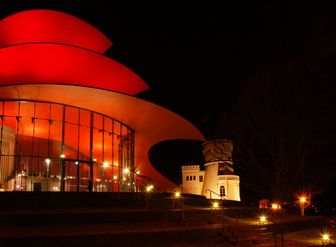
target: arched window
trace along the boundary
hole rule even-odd
[[[190,180],[189,179],[189,176],[186,176],[186,181]]]
[[[194,174],[193,179],[194,180],[196,180],[196,176]]]
[[[220,186],[220,196],[225,196],[225,187],[224,186]]]

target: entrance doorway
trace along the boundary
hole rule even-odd
[[[90,174],[90,166],[92,163],[88,161],[79,161],[67,159],[65,159],[61,162],[63,162],[62,167],[62,177],[63,185],[61,185],[61,191],[72,192],[86,192],[91,191],[90,188],[93,185],[90,181],[91,177],[93,177],[93,174]]]
[[[40,183],[34,182],[33,187],[33,191],[36,192],[41,192],[42,190],[42,183]]]

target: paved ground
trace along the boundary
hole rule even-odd
[[[36,211],[14,212],[4,211],[0,212],[0,246],[98,246],[144,246],[149,247],[153,246],[172,247],[201,247],[234,246],[221,237],[222,228],[222,224],[208,224],[196,225],[188,224],[178,225],[167,218],[153,219],[148,221],[127,223],[119,221],[117,222],[93,222],[85,223],[85,220],[80,222],[71,222],[67,221],[67,216],[78,217],[85,217],[90,214],[96,214],[102,216],[112,213],[107,209],[83,209],[65,212],[60,209],[50,212]],[[283,235],[284,245],[289,247],[300,246],[306,247],[311,246],[320,246],[322,229],[321,225],[316,222],[322,222],[323,218],[317,217],[311,217],[289,216],[287,215],[271,219],[275,224],[285,228],[287,232]],[[251,246],[259,246],[264,247],[275,246],[275,239],[272,237],[262,241],[253,242],[248,240],[238,242],[236,246],[248,247]],[[244,218],[237,221],[229,217],[225,226],[236,226],[237,223],[241,227],[255,225],[259,224],[257,218]],[[10,222],[2,225],[1,218],[14,216],[19,218],[21,214],[22,217],[28,217],[30,222],[25,222],[21,225],[20,222]],[[39,223],[41,215],[44,217],[60,216],[62,220],[55,224],[51,224]],[[135,210],[131,213],[141,214],[149,213],[145,210]],[[281,234],[278,234],[277,240],[277,246],[282,246]],[[113,212],[126,213],[131,211],[124,210],[116,211],[114,208]],[[333,234],[334,228],[329,228]],[[335,236],[331,236],[333,243]],[[48,218],[46,220],[42,222],[48,222]]]

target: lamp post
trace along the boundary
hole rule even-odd
[[[305,207],[307,207],[308,206],[310,202],[310,198],[305,195],[302,195],[298,198],[299,202],[298,201],[300,208],[300,215],[303,216],[304,216],[305,212],[304,213]]]
[[[103,190],[104,192],[106,188],[107,191],[106,184],[105,169],[109,167],[109,163],[107,162],[103,162],[103,184],[105,188],[103,188]]]
[[[47,191],[49,191],[49,168],[51,160],[48,158],[46,158],[45,161],[47,169]]]

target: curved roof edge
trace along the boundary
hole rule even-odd
[[[134,95],[149,88],[146,84],[140,77],[127,67],[112,59],[98,53],[89,50],[62,44],[48,44],[34,43],[32,44],[24,44],[11,46],[4,48],[0,48],[0,85],[24,84],[37,83],[57,83],[62,82],[62,84],[77,85],[104,89]]]
[[[0,99],[10,99],[33,100],[46,101],[76,106],[101,113],[107,115],[124,123],[135,130],[135,166],[142,171],[142,175],[150,177],[159,183],[160,189],[172,189],[177,186],[160,174],[151,164],[148,157],[148,152],[152,146],[165,140],[176,139],[187,139],[204,141],[205,139],[202,133],[191,123],[175,113],[155,104],[131,96],[104,90],[77,86],[61,85],[41,84],[37,85],[2,86],[0,92]]]
[[[5,18],[0,21],[0,47],[4,47],[12,45],[27,43],[54,43],[65,44],[82,47],[88,49],[101,53],[104,53],[113,43],[101,32],[93,26],[82,20],[69,14],[53,10],[38,9],[36,10],[28,10],[16,13]]]

